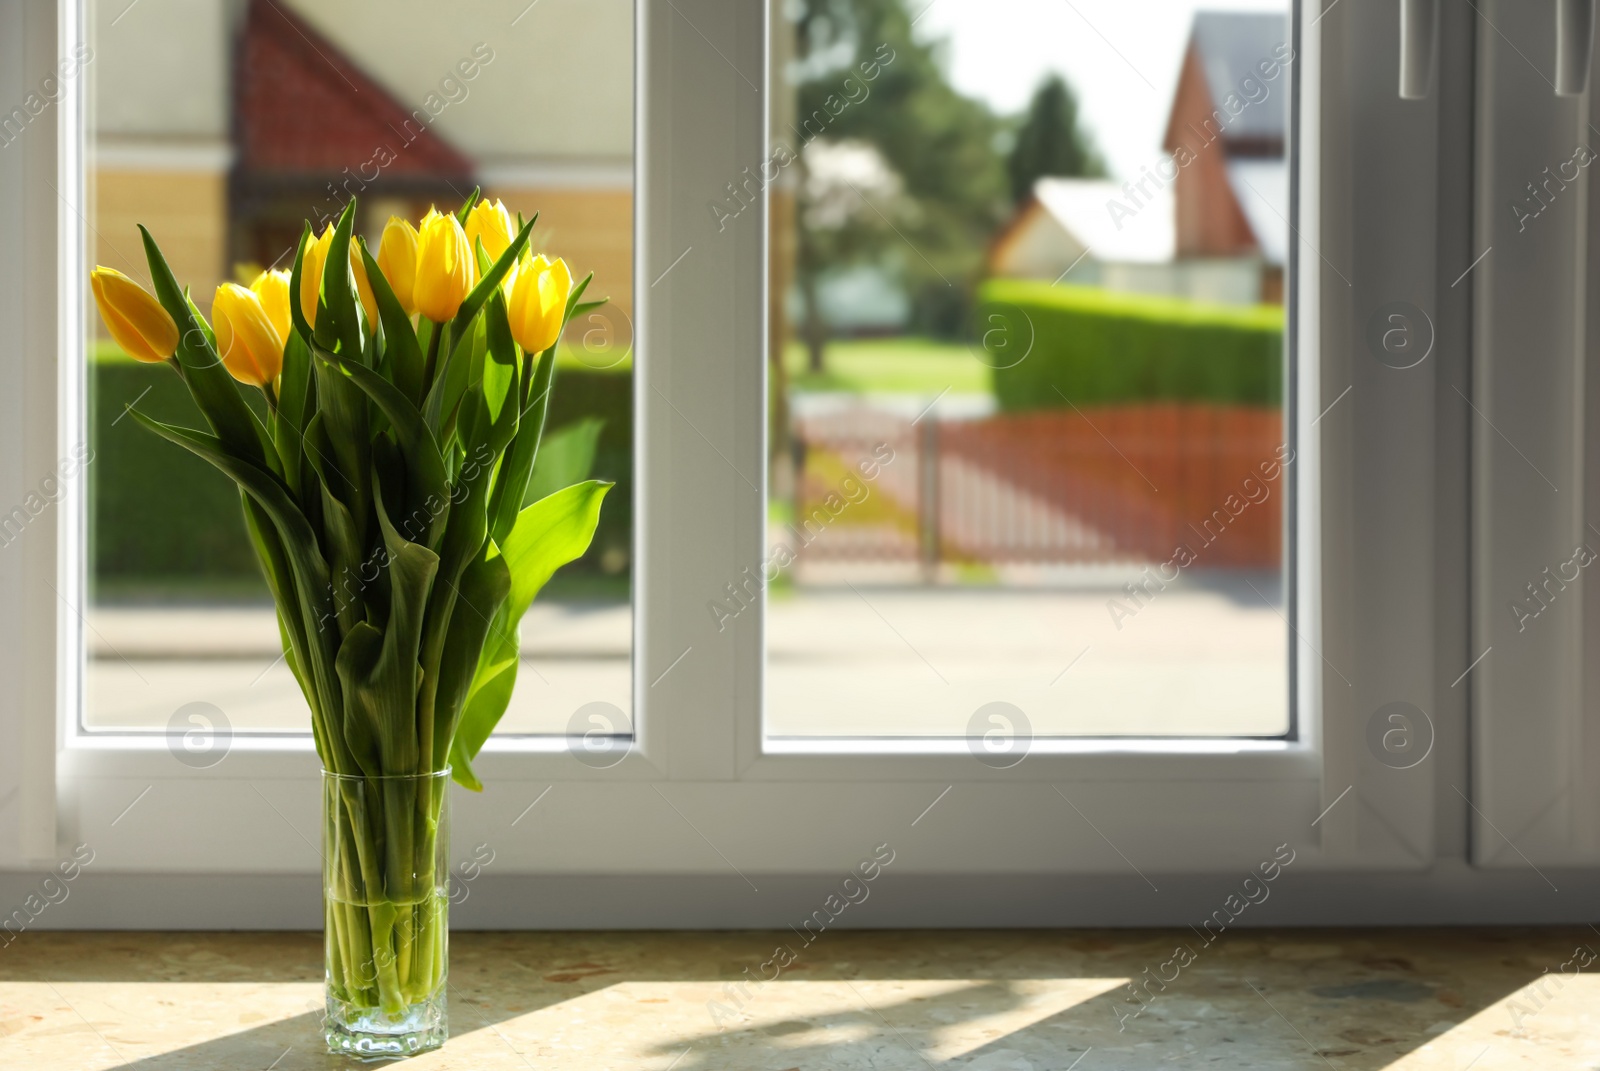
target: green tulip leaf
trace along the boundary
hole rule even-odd
[[[515,434],[519,419],[519,358],[510,331],[503,294],[496,292],[488,305],[484,318],[486,349],[479,380],[473,392],[477,407],[472,438],[466,444],[469,453],[484,445],[496,457],[503,453]]]
[[[522,505],[529,505],[565,487],[588,479],[592,473],[605,420],[594,417],[585,417],[548,433],[543,436]]]
[[[363,351],[358,316],[359,301],[349,259],[355,215],[355,202],[353,198],[341,213],[330,241],[321,279],[321,302],[314,334],[315,342],[327,349],[338,349],[345,355],[358,355]]]
[[[371,369],[318,346],[313,349],[316,356],[337,375],[343,375],[372,401],[389,421],[406,460],[407,496],[404,506],[406,519],[401,525],[410,539],[433,547],[451,498],[442,455],[432,433],[411,401],[396,386]]]
[[[471,562],[463,572],[458,585],[459,597],[442,650],[433,710],[433,746],[434,768],[441,768],[448,759],[462,709],[473,681],[487,639],[497,627],[503,631],[504,606],[511,584],[510,572],[497,548],[490,542],[482,556]],[[472,773],[469,761],[465,761],[453,777],[469,787],[481,788]]]
[[[301,456],[304,445],[304,429],[313,406],[311,359],[305,341],[298,333],[291,331],[284,347],[283,365],[278,384],[278,402],[272,424],[277,453],[281,457],[285,479],[298,497],[302,491],[300,478]]]
[[[390,585],[388,613],[381,629],[363,620],[346,635],[336,662],[343,690],[346,739],[359,764],[371,776],[416,774],[426,770],[417,732],[417,699],[424,672],[419,659],[424,612],[439,563],[436,553],[399,535],[388,518],[379,495],[376,512],[384,535],[385,565]]]
[[[574,315],[582,296],[593,279],[593,272],[590,272],[572,288],[567,299],[564,316],[564,322],[571,319]],[[595,303],[594,307],[601,303]]]
[[[320,551],[317,536],[278,478],[228,452],[217,438],[198,431],[163,424],[134,409],[129,412],[143,426],[211,463],[250,494],[276,529],[299,596],[299,608],[308,649],[315,652],[318,664],[333,666],[334,632],[327,624],[335,618],[331,601],[329,568]],[[336,681],[324,676],[316,678],[325,713],[341,709]],[[348,768],[342,746],[337,746],[331,755],[324,755],[324,761],[334,763],[330,768],[341,772]]]
[[[237,383],[226,370],[216,350],[212,333],[178,284],[161,250],[146,228],[139,225],[157,299],[178,326],[179,341],[175,355],[183,374],[183,379],[201,412],[217,437],[232,452],[250,462],[266,463],[268,436],[241,393]]]
[[[313,330],[306,318],[301,300],[304,262],[304,255],[310,244],[315,240],[310,223],[306,221],[304,225],[291,269],[290,286],[290,302],[291,322],[294,330],[305,340],[313,339]]]
[[[339,634],[344,637],[364,617],[363,576],[366,557],[354,519],[341,501],[328,492],[325,485],[322,490],[323,524],[325,556],[329,565],[333,601]]]
[[[464,601],[462,587],[464,572],[487,553],[487,490],[493,470],[493,457],[464,458],[458,478],[452,488],[455,500],[440,551],[440,565],[437,582],[430,597],[423,640],[423,663],[432,667],[441,666],[451,634],[463,626],[464,619],[479,615],[493,617],[488,611],[479,611],[474,603]],[[450,713],[440,707],[440,675],[436,672],[425,684],[418,716],[420,725],[436,732],[441,716]],[[446,737],[434,740],[434,754],[449,746]]]
[[[524,398],[517,431],[503,460],[490,507],[490,537],[502,545],[509,536],[523,507],[528,484],[535,465],[548,409],[555,364],[555,346],[541,356],[527,392],[531,396]]]
[[[365,528],[370,511],[370,442],[372,433],[367,396],[340,367],[318,359],[314,364],[314,387],[318,401],[317,414],[322,424],[323,434],[319,457],[323,479],[333,493],[344,502],[358,526],[363,543],[367,535]],[[318,346],[313,341],[313,355],[317,356]]]
[[[601,504],[612,483],[589,481],[564,489],[523,509],[500,551],[510,573],[510,587],[501,616],[490,631],[450,751],[454,779],[466,787],[481,789],[470,765],[505,712],[514,683],[519,649],[518,631],[522,617],[536,595],[557,569],[581,556],[590,546],[597,525]]]
[[[319,753],[323,753],[326,734],[322,695],[303,667],[312,664],[302,614],[290,610],[300,608],[301,602],[290,563],[277,529],[263,509],[248,492],[241,488],[239,493],[247,528],[278,610],[276,616],[286,661],[300,686],[312,715],[311,722]]]
[[[357,237],[357,243],[379,311],[392,383],[416,406],[422,403],[422,380],[424,356],[409,318],[362,238]]]

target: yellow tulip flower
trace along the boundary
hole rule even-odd
[[[302,262],[301,303],[308,326],[315,327],[320,289],[334,230],[331,224],[321,234],[308,244]],[[378,322],[378,311],[374,294],[368,281],[358,245],[352,238],[349,248],[349,261],[354,277],[358,296],[370,326]]]
[[[415,314],[416,308],[413,292],[416,273],[418,232],[408,221],[391,215],[383,231],[376,260],[392,291],[407,315]]]
[[[303,315],[309,326],[315,328],[322,276],[335,228],[330,224],[322,233],[307,244],[302,259],[300,297]]]
[[[480,240],[491,264],[497,261],[509,246],[516,234],[511,215],[498,198],[492,204],[487,201],[479,201],[468,214],[465,224],[465,231],[469,249],[475,248],[474,242]]]
[[[179,342],[179,334],[175,321],[154,297],[125,275],[113,269],[97,266],[91,273],[91,288],[100,313],[113,338],[130,357],[143,362],[160,362],[172,356]]]
[[[212,321],[222,361],[231,375],[241,382],[260,387],[268,385],[276,379],[281,371],[284,342],[256,294],[251,290],[234,283],[224,283],[218,287],[212,304]]]
[[[349,258],[356,285],[358,296],[366,316],[369,331],[374,331],[378,323],[379,315],[375,296],[366,272],[365,262],[358,244],[352,239],[349,248]]]
[[[278,335],[286,344],[291,332],[290,284],[291,277],[289,272],[281,270],[268,270],[261,273],[250,285],[250,289],[257,297]]]
[[[418,309],[430,320],[441,323],[453,319],[476,280],[475,267],[464,229],[453,214],[440,214],[431,208],[419,230],[413,297]]]
[[[564,260],[549,261],[541,254],[518,268],[508,307],[510,327],[514,339],[528,353],[540,353],[555,344],[563,324],[566,304],[572,288],[572,276]]]

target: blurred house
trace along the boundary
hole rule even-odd
[[[393,0],[380,8],[353,0],[143,0],[137,7],[91,4],[93,37],[90,185],[97,261],[146,278],[135,223],[148,225],[204,311],[215,283],[232,277],[237,262],[288,267],[304,219],[333,219],[353,195],[359,197],[358,230],[374,243],[390,213],[417,218],[431,205],[455,207],[475,185],[525,215],[541,212],[533,246],[558,252],[580,272],[595,270],[594,290],[629,312],[632,277],[632,5],[626,0],[546,0],[522,12],[464,7],[444,18],[429,0]]]
[[[996,238],[989,261],[994,274],[1132,291],[1159,293],[1176,292],[1174,198],[1170,185],[1155,190],[1140,208],[1117,219],[1108,214],[1106,204],[1124,196],[1121,186],[1112,180],[1047,178],[1037,180],[1033,194]]]
[[[1285,151],[1289,84],[1286,18],[1274,13],[1201,12],[1196,14],[1163,141],[1164,157],[1126,182],[1045,177],[994,240],[988,261],[993,274],[1237,304],[1280,303],[1288,241],[1288,172]]]
[[[459,204],[475,185],[475,163],[432,128],[426,105],[418,117],[302,18],[262,0],[249,4],[235,54],[231,91],[230,260],[287,266],[307,216],[317,231],[333,220],[352,196],[359,196],[358,231],[376,235],[391,212],[415,219],[431,205]],[[495,72],[473,56],[458,75],[464,87]]]

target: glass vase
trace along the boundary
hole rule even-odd
[[[323,773],[326,1006],[324,1033],[329,1053],[372,1059],[406,1056],[440,1047],[448,1034],[446,998],[448,942],[448,803],[449,769],[433,774],[367,777]]]

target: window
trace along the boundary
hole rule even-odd
[[[570,718],[590,703],[625,720],[631,704],[629,591],[631,458],[632,159],[631,16],[626,4],[549,3],[507,16],[468,12],[441,30],[433,9],[259,2],[241,5],[158,3],[137,10],[110,2],[89,4],[83,70],[89,135],[85,174],[89,258],[142,280],[149,275],[135,223],[148,226],[202,309],[218,283],[290,266],[306,218],[320,232],[354,196],[361,207],[357,227],[374,249],[391,214],[417,222],[430,206],[458,206],[476,186],[517,214],[543,213],[532,243],[595,275],[594,293],[612,300],[570,330],[543,463],[530,496],[593,475],[619,483],[590,555],[564,572],[525,622],[520,681],[500,732],[566,734]],[[215,733],[309,731],[298,685],[282,658],[277,622],[228,479],[125,420],[127,404],[178,424],[193,423],[193,404],[171,371],[122,356],[90,308],[87,365],[85,679],[82,725],[87,731],[172,730],[214,744]],[[549,82],[587,83],[582,98],[531,117],[522,105]],[[373,576],[344,576],[334,583],[359,587]],[[552,55],[538,43],[557,38],[567,43]]]
[[[771,29],[771,146],[760,177],[770,183],[772,450],[767,591],[766,731],[774,737],[983,737],[999,762],[1021,758],[1014,737],[1284,737],[1290,730],[1290,584],[1284,549],[1296,449],[1285,415],[1285,282],[1293,47],[1286,4],[1175,4],[1156,22],[1130,4],[859,3],[790,4]],[[743,176],[716,205],[722,227],[743,225]],[[750,595],[737,584],[712,610],[724,624]]]
[[[188,557],[139,545],[138,516],[113,500],[117,400],[85,329],[84,269],[127,223],[179,191],[205,207],[154,229],[202,248],[214,281],[242,261],[270,263],[307,190],[250,170],[248,109],[285,100],[235,96],[256,24],[328,94],[360,73],[364,107],[386,94],[403,119],[440,87],[435,161],[470,163],[371,194],[374,215],[444,197],[444,178],[550,206],[551,245],[612,274],[621,319],[583,326],[565,384],[628,376],[626,401],[571,390],[572,421],[604,416],[593,463],[633,479],[614,533],[530,621],[519,710],[482,756],[487,791],[454,804],[456,844],[492,843],[505,906],[465,905],[464,924],[782,924],[782,897],[888,843],[914,896],[883,922],[1173,921],[1210,912],[1216,877],[1294,845],[1308,880],[1375,894],[1340,899],[1347,921],[1397,921],[1421,902],[1488,918],[1508,897],[1479,867],[1592,863],[1596,842],[1584,788],[1587,602],[1564,572],[1587,528],[1579,501],[1593,388],[1583,377],[1587,185],[1560,168],[1586,138],[1586,104],[1554,93],[1555,4],[1513,21],[1502,8],[1348,3],[1250,4],[1221,20],[1196,5],[1050,4],[1048,34],[1016,6],[886,0],[507,4],[430,34],[430,11],[259,0],[226,17],[170,0],[105,12],[0,1],[0,101],[35,101],[0,124],[0,315],[17,326],[0,365],[0,495],[25,517],[0,557],[8,606],[0,668],[19,685],[0,700],[0,808],[16,808],[0,842],[5,866],[51,861],[58,842],[92,842],[108,882],[182,873],[282,878],[284,920],[314,921],[316,761],[286,698],[266,701],[275,651],[240,611],[174,609],[195,595],[173,578],[227,565],[227,537]],[[1052,66],[1050,44],[1109,176],[1004,166],[1031,137],[1021,115]],[[171,693],[141,697],[135,667],[156,687],[214,686],[235,725],[224,762],[186,764]],[[902,90],[932,69],[949,115],[990,137],[972,159],[942,158]],[[1232,116],[1184,167],[1167,121],[1206,98]],[[1080,342],[1110,322],[1135,383],[1095,380]],[[607,703],[626,721],[599,759],[569,729],[588,703]],[[178,64],[139,26],[174,14],[212,43]],[[519,46],[578,72],[508,101]],[[155,151],[137,108],[139,84],[183,105],[156,111],[186,136]],[[1174,526],[1218,532],[1172,580],[1160,573]],[[171,570],[136,592],[112,566],[160,553]],[[986,176],[981,210],[962,216],[935,187]],[[643,874],[682,878],[658,897],[590,895]],[[164,906],[130,893],[106,920],[149,925]],[[557,919],[539,881],[570,880],[582,907]],[[769,569],[775,541],[817,530],[800,560]],[[125,30],[127,92],[105,101]],[[974,899],[963,882],[999,877],[1008,895]],[[1035,110],[1058,120],[1066,101],[1048,86]],[[245,898],[207,918],[248,922]],[[552,115],[539,94],[582,105]]]

